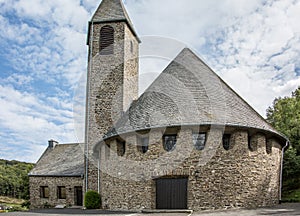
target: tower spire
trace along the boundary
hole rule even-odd
[[[91,22],[96,23],[120,22],[123,21],[127,23],[132,32],[137,38],[139,40],[132,23],[127,12],[123,3],[122,0],[102,0],[101,4],[99,6],[93,16]]]

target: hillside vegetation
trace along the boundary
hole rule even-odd
[[[29,179],[28,175],[29,171],[33,168],[34,164],[16,161],[12,161],[4,160],[0,159],[0,196],[15,198],[20,199],[25,199],[25,200],[29,199]]]

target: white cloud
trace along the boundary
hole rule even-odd
[[[10,84],[18,86],[23,86],[28,84],[33,80],[32,77],[23,75],[21,74],[17,74],[15,73],[4,79],[2,79],[0,78],[1,83]]]
[[[18,15],[21,16],[32,18],[40,17],[41,18],[48,16],[51,14],[51,7],[50,2],[52,1],[34,0],[20,0],[14,2],[14,9],[16,9]]]
[[[81,86],[76,88],[78,80],[86,71],[86,37],[87,23],[98,6],[99,0],[54,0],[50,1],[38,0],[28,0],[8,1],[0,0],[0,60],[11,67],[0,72],[0,106],[4,108],[0,115],[0,143],[6,143],[1,149],[0,157],[4,157],[34,161],[39,157],[48,139],[53,138],[63,142],[71,142],[76,140],[73,127],[72,98],[74,89],[85,89]],[[263,116],[275,97],[289,95],[300,83],[299,75],[295,69],[300,67],[300,0],[275,1],[271,0],[188,0],[150,0],[125,0],[126,7],[139,35],[155,35],[172,38],[190,46],[226,81]],[[157,46],[164,49],[159,57],[169,56],[153,63],[145,57],[141,62],[142,75],[141,86],[144,87],[150,83],[173,57],[178,45],[169,44],[165,47]],[[83,123],[82,112],[84,108],[83,104],[74,107],[79,113],[78,121]],[[16,154],[12,151],[17,148],[31,154],[32,158],[22,156],[22,151]],[[144,40],[143,47],[150,43],[153,49],[153,42]],[[82,138],[82,127],[78,128],[76,133],[80,133]],[[82,99],[82,94],[79,98],[75,98],[76,103]]]
[[[218,54],[212,54],[208,51],[205,57],[208,62],[213,65],[225,80],[257,110],[264,116],[266,108],[271,105],[273,99],[278,96],[285,95],[287,90],[293,91],[292,86],[296,88],[300,84],[298,76],[295,72],[296,65],[300,56],[300,51],[299,47],[300,39],[297,32],[295,30],[294,23],[298,17],[287,16],[288,11],[292,11],[299,8],[299,1],[296,6],[291,0],[273,2],[269,1],[269,4],[261,5],[258,10],[253,11],[247,16],[240,17],[235,23],[223,28],[224,33],[221,37],[217,36],[211,35],[210,42],[215,48],[210,50]],[[286,85],[292,81],[293,85]]]
[[[61,99],[55,98],[38,98],[34,95],[24,92],[17,91],[15,88],[0,85],[0,104],[1,108],[0,117],[0,128],[5,129],[6,136],[2,137],[1,139],[9,138],[6,142],[8,145],[13,145],[22,149],[25,142],[26,144],[26,148],[30,151],[36,151],[34,146],[38,146],[41,151],[47,144],[47,140],[53,138],[63,142],[70,142],[74,141],[74,130],[72,118],[73,114],[72,110],[60,107],[60,103],[72,103],[68,101],[61,101]],[[21,152],[14,152],[15,156],[20,157],[24,154]],[[38,158],[34,157],[29,161],[34,161]],[[11,143],[7,143],[9,139]],[[38,154],[42,154],[40,150]],[[3,150],[1,150],[3,155]]]

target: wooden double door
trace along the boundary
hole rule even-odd
[[[159,209],[187,209],[187,197],[188,189],[187,191],[188,185],[188,178],[163,178],[161,179],[157,179],[156,182],[156,208]]]

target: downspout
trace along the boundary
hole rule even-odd
[[[88,188],[88,173],[89,155],[89,144],[88,146],[89,140],[89,135],[88,137],[89,131],[89,118],[90,114],[89,107],[89,102],[90,84],[90,75],[92,67],[92,63],[93,47],[94,26],[94,22],[92,20],[91,33],[92,31],[91,40],[89,38],[91,45],[89,50],[88,63],[87,84],[86,89],[86,110],[85,133],[85,157],[86,161],[85,174],[85,192],[87,192]],[[90,37],[90,35],[87,36]]]
[[[98,165],[98,171],[97,169],[98,174],[97,172],[98,177],[97,181],[98,185],[98,192],[100,195],[100,153],[99,151]]]
[[[284,153],[286,148],[288,147],[289,143],[290,142],[286,141],[286,144],[282,149],[281,165],[280,178],[280,182],[279,197],[279,202],[281,205],[282,197],[282,188],[283,172],[283,167]]]

